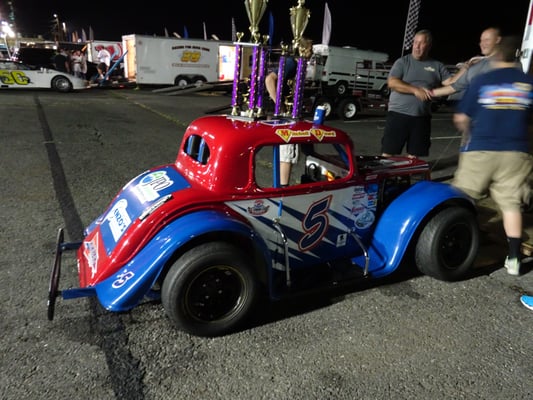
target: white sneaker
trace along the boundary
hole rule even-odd
[[[507,273],[511,275],[517,276],[519,275],[520,265],[520,261],[516,258],[509,259],[508,256],[505,261],[504,265],[507,270]]]

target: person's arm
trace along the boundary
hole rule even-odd
[[[430,92],[429,90],[425,88],[412,85],[407,83],[403,81],[397,77],[390,76],[387,81],[387,84],[390,89],[399,93],[408,94],[412,94],[420,100],[422,101],[426,101],[431,99]]]

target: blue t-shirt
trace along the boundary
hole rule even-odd
[[[533,94],[533,77],[516,68],[499,68],[477,76],[472,81],[465,93],[457,108],[457,112],[467,114],[471,119],[469,139],[461,151],[512,151],[529,152],[528,127],[532,108]]]

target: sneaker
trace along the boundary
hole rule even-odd
[[[507,273],[511,275],[517,276],[519,275],[520,265],[520,261],[516,258],[509,259],[508,257],[507,257],[504,265],[507,270]]]
[[[531,310],[533,310],[533,296],[526,295],[522,295],[520,298],[521,303],[527,308]]]

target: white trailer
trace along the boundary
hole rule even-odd
[[[356,90],[383,92],[387,91],[387,80],[389,69],[385,64],[389,58],[388,54],[381,52],[360,49],[353,47],[339,47],[316,43],[313,47],[313,54],[308,64],[306,75],[306,80],[316,85],[321,85],[325,93],[330,93],[342,96]]]
[[[138,84],[186,86],[192,84],[210,83],[233,80],[235,55],[235,45],[231,42],[213,40],[187,39],[130,34],[122,36],[123,48],[126,53],[124,61],[124,74],[127,79]]]

